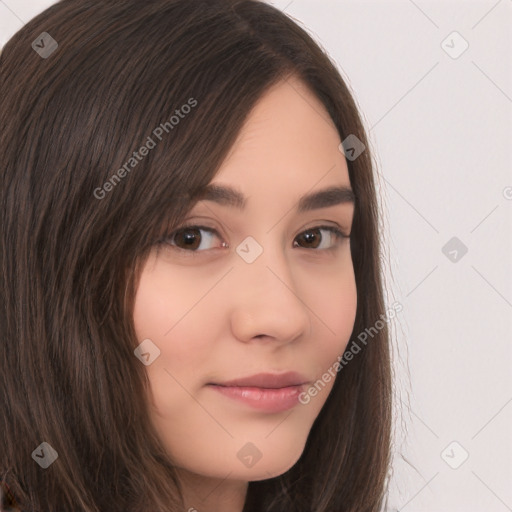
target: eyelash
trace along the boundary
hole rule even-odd
[[[195,229],[206,231],[215,235],[220,239],[220,236],[215,229],[204,225],[188,224],[180,227],[157,241],[158,244],[167,246],[175,250],[185,253],[189,256],[197,256],[198,254],[206,252],[213,249],[197,250],[189,250],[178,247],[170,243],[169,241],[174,239],[175,235],[183,231]],[[306,233],[317,230],[326,230],[333,234],[337,238],[337,242],[332,247],[325,249],[316,249],[317,252],[331,252],[337,249],[342,241],[345,239],[350,239],[350,234],[347,234],[335,226],[325,225],[318,225],[307,229],[298,234],[296,238]],[[305,247],[298,247],[307,250],[312,250]]]

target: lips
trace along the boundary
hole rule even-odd
[[[297,372],[287,372],[282,374],[270,373],[262,373],[246,377],[244,377],[228,381],[216,383],[210,383],[215,385],[229,387],[246,387],[268,389],[277,389],[295,386],[300,386],[307,383],[309,380]]]
[[[256,410],[266,413],[277,413],[285,411],[294,407],[299,404],[299,396],[308,380],[300,374],[296,372],[289,372],[281,374],[273,374],[265,373],[223,382],[221,383],[209,383],[208,387],[223,396]]]

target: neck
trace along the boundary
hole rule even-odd
[[[248,486],[248,482],[244,481],[214,478],[202,476],[188,471],[182,468],[178,468],[178,473],[182,488],[185,506],[185,512],[242,512],[244,505]]]

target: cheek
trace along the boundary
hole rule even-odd
[[[200,300],[208,284],[192,278],[185,272],[171,272],[163,265],[158,263],[153,266],[150,262],[142,273],[136,295],[133,314],[135,331],[139,342],[150,339],[160,352],[158,356],[146,369],[150,385],[149,400],[157,414],[166,415],[170,418],[184,413],[192,403],[189,392],[194,392],[194,386],[199,386],[203,377],[199,372],[207,365],[212,347],[208,336],[204,336],[205,328],[212,320],[212,309],[204,306],[209,302]]]
[[[322,303],[322,311],[324,312],[325,322],[332,332],[334,331],[336,338],[348,339],[353,329],[356,314],[357,304],[357,293],[355,281],[353,274],[349,274],[342,279],[329,283],[326,287],[327,291],[323,294]]]
[[[357,289],[351,258],[341,262],[339,267],[332,266],[309,273],[303,282],[308,284],[303,290],[303,299],[310,311],[312,322],[312,333],[304,349],[303,358],[309,361],[316,379],[311,388],[306,390],[300,401],[309,408],[313,419],[319,414],[333,387],[339,372],[337,363],[345,351],[350,341],[354,326],[357,308]]]
[[[179,465],[187,466],[187,460],[197,458],[196,465],[202,461],[196,449],[197,440],[209,438],[204,426],[209,424],[209,417],[192,397],[196,394],[204,380],[202,372],[207,365],[212,347],[205,335],[204,320],[209,321],[208,315],[212,315],[208,300],[200,301],[209,283],[191,277],[187,272],[170,272],[165,264],[158,263],[154,264],[149,263],[141,274],[135,300],[133,316],[135,329],[138,341],[150,339],[160,351],[160,355],[149,365],[145,367],[149,383],[147,391],[148,409],[154,427],[169,453]]]
[[[316,336],[314,336],[316,343],[312,343],[318,348],[321,343],[323,363],[332,362],[345,350],[354,327],[357,307],[357,291],[354,272],[351,260],[343,261],[339,268],[331,267],[322,272],[317,271],[314,275],[314,282],[309,281],[306,303],[311,311],[312,320],[315,324]]]
[[[161,366],[163,360],[172,358],[174,365],[186,362],[188,358],[196,358],[204,352],[197,350],[206,348],[196,346],[198,341],[207,341],[203,338],[191,335],[191,330],[196,323],[189,321],[197,315],[197,309],[201,310],[201,317],[203,322],[209,323],[208,310],[201,308],[201,298],[208,283],[196,278],[185,272],[169,271],[162,262],[153,264],[149,262],[142,273],[135,299],[133,316],[136,334],[139,341],[148,338],[152,340],[161,352],[160,358],[155,361],[159,361]]]

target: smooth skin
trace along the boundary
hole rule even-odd
[[[340,149],[340,137],[324,106],[301,81],[292,77],[271,88],[254,107],[230,152],[212,183],[231,186],[247,196],[244,210],[209,200],[199,201],[182,224],[203,226],[214,231],[192,229],[179,236],[171,234],[151,252],[142,270],[134,307],[134,324],[139,341],[150,338],[161,353],[146,369],[150,383],[148,394],[152,421],[183,482],[186,510],[202,512],[242,512],[248,483],[281,475],[296,463],[303,451],[308,435],[334,384],[334,378],[306,404],[278,413],[266,413],[221,394],[206,385],[265,372],[298,371],[313,385],[343,353],[351,335],[356,314],[357,294],[349,240],[317,226],[333,226],[350,235],[354,211],[353,203],[347,202],[300,213],[296,210],[300,196],[331,186],[350,186],[347,163]],[[235,249],[250,235],[264,250],[251,264],[244,260]],[[261,453],[260,461],[248,468],[236,454],[249,442]]]

